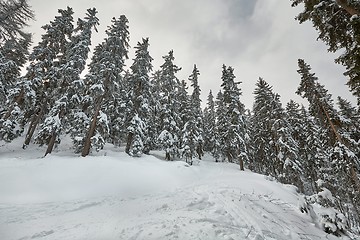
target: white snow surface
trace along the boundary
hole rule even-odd
[[[215,163],[209,155],[194,166],[190,166],[181,161],[164,162],[162,152],[157,152],[152,155],[139,158],[133,158],[124,153],[122,149],[108,146],[103,150],[84,158],[77,156],[66,146],[43,158],[44,148],[30,145],[26,150],[21,149],[21,142],[16,142],[9,144],[0,143],[0,240],[57,239],[61,240],[80,239],[88,240],[137,239],[141,240],[176,239],[182,240],[243,239],[274,239],[278,240],[301,239],[338,239],[316,227],[309,216],[299,211],[299,202],[304,198],[297,193],[295,187],[278,183],[264,176],[247,171],[239,171],[239,166],[227,163]]]

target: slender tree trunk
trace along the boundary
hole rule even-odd
[[[48,146],[46,152],[44,156],[46,156],[46,155],[51,153],[53,149],[57,136],[56,132],[57,131],[53,130],[50,140],[48,144]]]
[[[88,155],[90,151],[91,143],[91,139],[94,135],[96,127],[97,119],[98,116],[100,111],[101,107],[102,98],[101,98],[98,103],[96,109],[90,126],[89,129],[88,133],[85,140],[84,147],[81,156],[84,157]]]
[[[129,154],[132,142],[133,142],[134,135],[133,132],[129,132],[127,137],[127,141],[125,151],[128,155]]]
[[[165,160],[170,161],[171,160],[170,155],[170,153],[168,152],[166,152]]]
[[[239,160],[240,170],[243,171],[244,171],[244,163],[242,158],[240,156]]]
[[[196,151],[198,155],[199,160],[201,160],[203,155],[204,155],[202,144],[199,144],[196,149]]]
[[[56,129],[55,128],[52,132],[50,140],[48,144],[48,146],[46,152],[44,156],[46,156],[46,155],[51,153],[54,147],[56,140],[56,139],[58,135],[58,130]],[[59,119],[61,120],[63,117],[65,113],[65,110],[63,109],[61,109],[59,113]]]
[[[352,164],[351,163],[350,169],[351,179],[352,179],[355,186],[355,189],[357,189],[357,192],[360,193],[360,184],[359,179],[357,175],[355,166]]]
[[[23,146],[23,150],[24,149],[29,145],[35,130],[37,126],[40,121],[40,117],[41,118],[43,113],[43,109],[40,109],[38,113],[34,115],[29,126]]]
[[[322,108],[325,114],[329,124],[330,124],[330,126],[337,140],[341,143],[342,143],[342,140],[340,135],[336,129],[333,123],[330,118],[330,117],[328,113],[324,107],[323,105]]]

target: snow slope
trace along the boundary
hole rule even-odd
[[[303,198],[297,194],[294,187],[280,184],[269,180],[264,176],[246,171],[242,173],[237,165],[212,162],[210,157],[191,167],[182,161],[166,162],[154,156],[145,156],[141,158],[131,158],[119,149],[109,147],[93,156],[83,158],[76,156],[69,151],[62,151],[43,158],[44,149],[33,146],[26,150],[20,149],[15,143],[10,145],[1,143],[0,148],[0,240],[55,239],[135,239],[178,239],[182,240],[193,239],[199,240],[226,239],[287,239],[339,239],[331,235],[328,235],[311,223],[310,217],[300,212],[298,202]]]

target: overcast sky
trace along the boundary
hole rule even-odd
[[[149,37],[151,56],[155,59],[153,64],[156,71],[163,62],[162,56],[174,49],[175,63],[182,68],[178,75],[179,79],[187,79],[191,73],[194,63],[198,66],[200,72],[199,81],[204,104],[210,89],[216,95],[220,88],[222,64],[234,67],[237,81],[243,82],[240,86],[243,92],[241,100],[248,108],[252,108],[254,90],[256,82],[260,76],[265,79],[281,97],[283,105],[291,99],[300,102],[305,102],[295,93],[300,81],[300,77],[297,72],[297,59],[302,58],[311,65],[313,70],[334,98],[339,95],[355,103],[355,99],[349,92],[345,84],[347,79],[342,75],[344,68],[334,63],[335,54],[327,53],[325,44],[316,41],[317,34],[310,24],[299,24],[293,19],[302,8],[291,8],[290,0],[160,0],[28,0],[36,16],[36,21],[30,23],[30,31],[34,33],[34,42],[38,43],[44,30],[40,28],[54,19],[59,8],[73,7],[76,19],[84,16],[87,8],[95,7],[98,11],[98,16],[100,20],[99,32],[93,34],[93,47],[102,41],[105,36],[104,31],[110,23],[112,17],[118,17],[123,14],[128,17],[130,32],[130,59],[126,65],[131,65],[134,52],[133,48],[142,37]]]

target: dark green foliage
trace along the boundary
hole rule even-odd
[[[91,121],[89,129],[83,138],[86,138],[82,155],[85,156],[89,153],[91,145],[96,149],[102,149],[106,142],[110,142],[118,145],[124,137],[127,128],[118,128],[118,126],[124,126],[126,117],[125,113],[123,109],[127,96],[125,93],[123,78],[123,69],[125,65],[125,61],[128,57],[129,40],[128,21],[125,15],[121,15],[118,19],[112,18],[112,25],[106,30],[107,38],[100,44],[96,47],[89,68],[89,73],[85,76],[86,94],[83,101],[83,107],[88,116]]]
[[[31,42],[31,34],[24,32],[23,28],[27,26],[27,22],[35,17],[26,0],[10,0],[8,1],[0,1],[0,101],[2,104],[0,107],[0,140],[11,141],[22,133],[24,128],[23,119],[23,112],[21,108],[21,103],[20,99],[22,94],[18,87],[20,74],[20,70],[26,62],[29,54],[28,49]]]
[[[26,27],[29,20],[34,19],[34,14],[29,5],[27,0],[2,0],[0,3],[0,45],[8,41],[11,41],[17,43],[19,49],[24,50],[27,50],[22,46],[21,42],[31,42],[31,34],[24,32],[24,27]]]
[[[176,76],[176,74],[181,68],[177,67],[173,62],[174,60],[173,51],[170,51],[167,56],[163,56],[164,62],[160,67],[161,68],[159,77],[158,81],[160,89],[160,98],[159,102],[161,107],[159,110],[160,120],[159,126],[160,126],[158,141],[161,149],[165,150],[166,154],[166,159],[169,160],[178,154],[179,146],[179,137],[181,129],[181,116],[179,115],[180,109],[180,105],[178,101],[178,96],[181,86],[180,82]]]
[[[243,163],[248,160],[245,138],[247,133],[244,116],[245,111],[244,106],[240,101],[241,91],[238,86],[241,82],[235,82],[235,76],[233,72],[235,70],[231,67],[227,67],[223,64],[222,75],[222,86],[223,91],[221,98],[222,103],[219,104],[217,112],[218,116],[218,126],[219,140],[222,150],[221,150],[223,158],[230,162],[236,162],[240,164],[240,168],[243,168]]]
[[[331,52],[335,52],[340,51],[342,54],[335,61],[346,67],[346,72],[343,74],[349,78],[347,84],[352,92],[358,99],[358,105],[360,105],[360,33],[360,2],[356,0],[292,0],[292,7],[304,3],[304,11],[297,16],[297,20],[301,23],[308,21],[311,21],[314,27],[319,33],[318,38],[325,42],[329,46],[328,50]]]
[[[147,38],[139,42],[135,48],[136,49],[134,62],[131,68],[132,73],[128,79],[128,84],[130,100],[131,104],[129,118],[132,119],[129,126],[127,128],[128,132],[127,141],[126,152],[134,156],[141,156],[142,152],[148,153],[154,144],[154,136],[149,134],[150,130],[149,128],[152,116],[153,116],[153,110],[151,104],[153,102],[152,97],[150,79],[150,73],[152,69],[152,60],[153,60],[148,51],[149,43]],[[136,147],[132,145],[136,143]]]
[[[351,134],[347,119],[339,114],[334,107],[332,101],[331,96],[324,87],[320,84],[314,74],[310,72],[311,68],[300,58],[298,71],[301,76],[301,82],[297,93],[308,99],[309,103],[309,110],[324,134],[316,137],[323,139],[323,145],[322,149],[325,149],[326,157],[327,161],[322,162],[318,175],[321,180],[318,186],[329,190],[336,200],[333,204],[346,218],[348,222],[348,227],[359,227],[360,223],[359,218],[359,210],[360,206],[358,198],[360,189],[359,177],[360,167],[360,162],[356,154],[359,150],[358,143],[351,138]],[[340,101],[342,107],[341,111],[350,118],[351,107],[343,101]]]
[[[212,91],[210,91],[207,100],[207,105],[204,110],[203,116],[204,126],[204,150],[210,152],[211,152],[215,149],[216,135],[216,130],[217,132],[216,125],[216,119],[215,104],[214,97],[212,93]]]
[[[278,94],[272,92],[272,87],[266,82],[260,78],[256,85],[255,93],[255,100],[253,108],[252,123],[252,138],[254,150],[253,157],[253,166],[254,170],[274,177],[282,182],[295,184],[302,192],[303,186],[300,178],[302,173],[302,166],[299,160],[299,152],[298,145],[292,136],[293,135],[293,131],[292,127],[288,121],[287,115],[281,105]]]
[[[126,142],[125,152],[136,158],[155,149],[164,149],[166,160],[183,159],[192,165],[194,159],[201,159],[205,151],[209,152],[215,159],[240,164],[240,169],[244,171],[244,163],[253,171],[271,176],[284,183],[297,185],[299,191],[309,195],[304,203],[309,205],[317,203],[319,208],[337,208],[319,214],[325,231],[339,236],[348,229],[359,229],[360,153],[360,112],[345,99],[338,98],[338,111],[334,106],[332,98],[304,60],[299,59],[300,85],[296,93],[307,99],[309,103],[309,110],[293,101],[288,102],[285,111],[280,101],[280,95],[273,92],[272,87],[261,78],[256,84],[254,105],[251,113],[240,101],[241,92],[240,83],[235,81],[234,68],[223,65],[221,89],[214,100],[211,90],[208,96],[206,108],[202,112],[199,81],[200,72],[195,64],[189,79],[191,95],[186,80],[180,81],[176,75],[182,69],[175,65],[173,50],[163,57],[164,61],[159,70],[152,73],[152,59],[149,52],[149,43],[147,37],[137,44],[133,63],[128,70],[124,70],[128,57],[129,41],[128,19],[123,15],[113,19],[106,32],[107,36],[102,43],[95,47],[87,75],[83,80],[82,75],[90,50],[92,32],[99,24],[96,9],[88,9],[85,18],[79,19],[74,27],[72,8],[59,10],[59,16],[43,27],[45,31],[41,40],[28,55],[29,36],[21,30],[26,21],[33,17],[25,0],[0,1],[0,20],[6,17],[6,21],[0,22],[0,101],[6,103],[0,107],[0,139],[9,142],[20,135],[28,127],[24,146],[28,145],[34,133],[37,144],[48,144],[47,155],[67,134],[71,137],[76,152],[82,152],[82,156],[88,155],[91,149],[101,150],[107,142],[117,146]],[[347,67],[346,75],[350,78],[348,83],[353,93],[359,97],[359,16],[359,2],[352,0],[293,0],[293,6],[305,2],[305,11],[297,17],[300,22],[311,20],[320,33],[319,38],[328,43],[330,51],[344,50],[344,54],[336,60]],[[20,69],[27,63],[29,55],[29,62],[25,76],[20,76]]]

